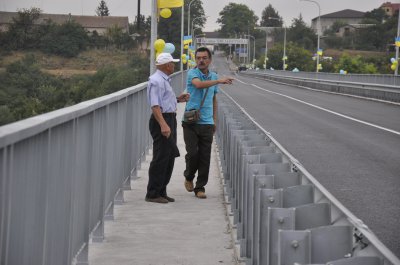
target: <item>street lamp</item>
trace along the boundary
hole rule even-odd
[[[254,69],[255,52],[255,37],[251,35],[244,35],[248,37],[248,38],[252,38],[253,40],[253,58],[252,63]]]
[[[299,0],[301,1],[305,1],[315,3],[318,7],[319,12],[318,17],[317,34],[317,61],[316,66],[317,64],[316,71],[318,74],[319,70],[319,57],[320,41],[320,37],[321,23],[320,18],[321,10],[320,6],[318,2],[313,0]]]
[[[265,59],[264,61],[265,65],[265,69],[266,71],[267,62],[268,58],[267,60],[267,53],[268,47],[267,49],[268,35],[268,29],[272,27],[255,27],[255,29],[264,30],[266,34],[265,52]]]
[[[201,17],[197,17],[192,20],[191,29],[190,33],[194,32],[193,31],[193,29],[194,21],[198,19],[204,18],[208,18],[210,16],[199,16]]]
[[[396,66],[395,73],[396,77],[398,74],[398,70],[399,66],[398,67],[399,53],[399,46],[396,45],[395,50],[396,48],[396,54],[395,59],[397,63]],[[400,11],[399,9],[398,21],[397,34],[397,38],[399,38],[400,32]]]
[[[197,0],[192,0],[189,2],[188,9],[188,15],[187,30],[187,35],[189,36],[191,32],[189,31],[190,29],[190,10],[191,4],[195,1]]]
[[[283,65],[282,70],[285,70],[286,69],[285,65],[286,67],[286,27],[287,26],[283,25],[284,31],[284,36],[283,53]],[[268,19],[273,19],[279,21],[280,21],[280,19],[275,17],[268,17]]]

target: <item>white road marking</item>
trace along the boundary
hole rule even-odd
[[[234,80],[241,82],[239,83],[250,85],[266,92],[267,92],[281,96],[304,104],[315,108],[341,117],[347,119],[366,125],[392,133],[400,136],[400,132],[390,129],[374,124],[354,118],[334,111],[320,107],[316,105],[289,96],[266,89],[265,89],[254,84],[249,84],[238,79]]]

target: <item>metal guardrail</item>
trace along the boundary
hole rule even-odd
[[[123,202],[123,189],[130,189],[130,180],[135,174],[151,143],[151,138],[147,128],[150,111],[147,102],[147,82],[117,92],[65,108],[0,127],[0,264],[36,264],[51,265],[88,264],[88,244],[90,238],[94,242],[101,242],[104,237],[104,220],[113,219],[113,205]],[[181,74],[172,75],[172,84],[178,94],[181,89]]]
[[[361,265],[399,265],[400,261],[369,229],[365,224],[348,210],[335,198],[279,143],[253,119],[225,92],[219,98],[217,140],[223,171],[226,192],[230,201],[233,214],[233,220],[237,228],[237,237],[240,243],[240,252],[247,265],[315,264],[344,265],[350,264]]]
[[[275,75],[274,71],[248,71],[244,72],[241,72],[242,74],[258,78],[270,80],[286,84],[289,84],[297,86],[313,88],[313,89],[338,93],[358,96],[394,102],[400,102],[400,87],[389,85],[385,85],[369,83],[360,83],[344,81],[338,81],[321,79],[317,79],[301,77],[296,77],[280,75]],[[286,72],[289,73],[296,74],[291,72]]]
[[[146,97],[146,83],[142,84],[105,96],[52,112],[0,127],[0,264],[88,264],[88,244],[90,236],[95,241],[102,241],[104,234],[104,220],[112,219],[114,204],[123,202],[123,189],[130,189],[130,179],[135,173],[150,144],[147,123],[149,113]]]
[[[350,82],[357,83],[364,83],[396,86],[400,88],[400,76],[391,75],[387,74],[344,74],[330,73],[318,72],[320,73],[312,72],[297,72],[277,70],[261,70],[257,71],[253,70],[249,70],[252,72],[262,72],[275,75],[284,76],[296,77],[316,79],[336,81]]]

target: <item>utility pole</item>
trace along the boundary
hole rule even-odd
[[[395,50],[396,48],[396,55],[395,59],[397,63],[396,66],[395,72],[395,76],[399,75],[398,74],[398,70],[399,66],[398,67],[399,53],[399,48],[396,44]],[[400,10],[397,12],[399,13],[398,16],[398,21],[397,34],[397,38],[399,38],[400,32]]]
[[[138,8],[137,15],[137,31],[139,34],[140,28],[140,21],[141,19],[140,14],[140,10],[141,0],[138,0],[138,6],[137,10]]]

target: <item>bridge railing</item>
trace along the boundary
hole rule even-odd
[[[400,76],[391,75],[387,74],[344,74],[332,73],[318,72],[320,73],[312,72],[302,72],[304,71],[297,72],[277,70],[249,70],[249,72],[258,72],[262,73],[262,72],[275,75],[284,76],[297,77],[306,78],[327,80],[348,82],[378,84],[383,85],[400,86]]]
[[[113,219],[113,205],[123,201],[123,189],[130,189],[130,180],[135,174],[151,143],[148,131],[149,108],[147,102],[147,82],[114,93],[52,112],[0,127],[0,264],[86,264],[88,257],[88,243],[90,238],[94,241],[102,241],[104,234],[104,220]],[[173,83],[180,89],[180,74],[173,76]]]
[[[333,80],[334,74],[323,73],[326,75],[319,74],[318,78],[315,78],[316,73],[294,73],[287,71],[259,71],[249,70],[241,73],[242,74],[260,79],[270,80],[281,83],[293,85],[301,87],[308,87],[313,89],[335,93],[345,94],[364,97],[393,102],[400,102],[400,86],[388,85],[373,83],[368,83],[352,82],[340,80]],[[339,78],[339,75],[335,76]],[[328,79],[322,79],[326,77]]]
[[[367,226],[347,209],[320,184],[294,157],[225,92],[220,94],[218,108],[217,140],[224,179],[225,189],[233,217],[233,222],[237,231],[237,238],[240,243],[240,254],[248,265],[302,264],[349,265],[398,265],[400,261],[373,233]]]
[[[122,201],[122,190],[130,186],[129,180],[144,154],[149,144],[149,137],[145,125],[148,114],[145,85],[141,84],[116,93],[12,124],[0,127],[0,142],[1,222],[1,241],[0,256],[1,264],[67,264],[87,262],[87,256],[89,235],[94,231],[93,240],[98,241],[103,238],[103,217],[112,218],[114,200]]]

